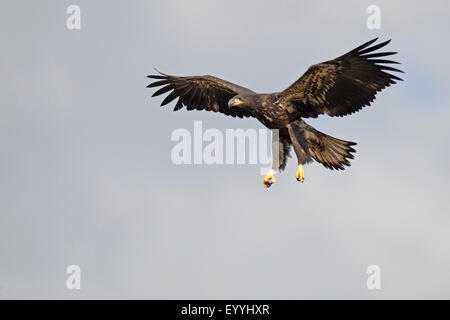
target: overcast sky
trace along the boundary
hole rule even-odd
[[[450,298],[450,172],[450,129],[449,22],[447,1],[240,1],[21,1],[2,1],[0,13],[1,68],[0,159],[0,298],[135,298],[246,299],[355,298],[360,299],[397,298]],[[330,171],[316,163],[305,166],[306,180],[302,185],[295,180],[296,163],[295,156],[270,190],[264,189],[258,165],[174,165],[171,161],[171,133],[178,128],[192,129],[195,120],[202,120],[204,128],[264,128],[256,119],[232,119],[219,114],[184,110],[172,113],[173,105],[160,109],[161,99],[151,97],[146,77],[155,67],[167,73],[181,75],[212,74],[260,92],[280,91],[294,81],[312,64],[334,58],[379,35],[380,40],[394,39],[386,50],[399,52],[395,59],[401,61],[404,81],[380,93],[373,106],[346,118],[321,118],[307,121],[321,131],[358,143],[356,158],[345,172]],[[66,287],[66,267],[79,264],[82,271],[82,290],[69,291]],[[382,289],[371,291],[366,288],[366,267],[375,264],[382,268]],[[382,30],[368,30],[366,9],[371,3],[381,6]],[[72,3],[81,7],[81,30],[66,29],[66,8]]]

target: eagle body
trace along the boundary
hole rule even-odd
[[[288,112],[288,111],[279,100],[277,93],[269,94],[260,94],[254,93],[252,94],[244,95],[240,97],[243,101],[240,107],[248,111],[265,126],[270,129],[280,129],[285,128],[290,123],[298,119],[298,117],[295,112]],[[231,99],[230,104],[233,103]]]
[[[188,110],[204,110],[222,113],[234,117],[254,117],[269,129],[278,131],[273,136],[273,167],[264,180],[264,186],[269,187],[275,181],[274,170],[284,170],[292,146],[298,159],[297,180],[303,182],[304,178],[303,164],[315,160],[330,169],[342,170],[350,164],[349,159],[353,159],[356,143],[335,138],[320,132],[306,123],[304,119],[317,117],[322,114],[341,117],[354,113],[373,102],[377,93],[390,85],[403,80],[387,71],[403,72],[388,65],[399,63],[383,58],[397,53],[395,52],[375,52],[379,49],[387,45],[390,40],[372,46],[377,39],[373,39],[337,58],[313,65],[297,80],[283,91],[269,94],[259,94],[246,88],[210,75],[181,77],[161,73],[147,76],[155,81],[148,85],[149,88],[160,87],[152,96],[157,96],[168,93],[160,106],[166,105],[176,99],[174,112],[184,107]]]

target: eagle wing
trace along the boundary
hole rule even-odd
[[[237,107],[229,108],[228,101],[234,96],[239,94],[253,92],[250,90],[232,83],[209,75],[201,76],[189,76],[185,77],[173,76],[161,73],[158,75],[150,75],[146,77],[157,80],[146,87],[149,88],[163,86],[153,94],[152,97],[161,95],[170,91],[160,105],[163,106],[178,98],[174,111],[181,109],[186,106],[187,110],[204,110],[222,113],[229,116],[242,118],[252,116],[250,112],[242,108]]]
[[[344,116],[358,111],[375,100],[376,93],[389,86],[396,83],[395,80],[403,80],[387,71],[403,72],[384,64],[398,64],[398,62],[378,58],[395,54],[396,52],[373,52],[388,44],[390,40],[370,47],[378,38],[376,38],[335,59],[311,66],[296,82],[279,94],[280,102],[288,106],[288,110],[298,112],[300,116],[306,118],[310,117],[315,118],[320,114],[326,114],[330,116]]]

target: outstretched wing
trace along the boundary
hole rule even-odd
[[[148,78],[158,80],[147,86],[147,88],[162,87],[151,96],[158,96],[165,93],[170,92],[161,103],[161,107],[178,98],[174,111],[176,111],[186,106],[188,110],[206,110],[216,112],[220,112],[230,116],[242,118],[252,116],[250,112],[238,107],[228,108],[228,102],[233,96],[244,93],[253,92],[248,89],[209,75],[201,76],[197,76],[181,77],[168,75],[160,73],[159,75],[149,75]]]
[[[385,64],[398,64],[398,62],[378,58],[395,54],[396,52],[373,52],[388,44],[391,40],[369,47],[379,38],[376,38],[333,60],[311,66],[298,80],[280,94],[280,102],[288,106],[288,109],[298,112],[301,117],[316,117],[320,114],[327,114],[331,116],[344,116],[358,111],[373,102],[377,93],[386,87],[396,83],[394,80],[403,80],[385,71],[403,72]]]

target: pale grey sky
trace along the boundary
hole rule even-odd
[[[100,1],[3,1],[0,13],[1,64],[0,171],[0,298],[160,298],[221,299],[380,298],[450,298],[450,240],[449,105],[449,4],[445,1],[314,1]],[[159,108],[160,99],[151,99],[145,76],[157,68],[167,73],[183,75],[212,74],[260,92],[280,91],[300,76],[309,65],[338,56],[377,36],[382,40],[393,39],[387,50],[397,52],[405,80],[381,93],[373,106],[347,118],[321,118],[307,121],[319,130],[344,139],[358,142],[356,158],[345,172],[331,172],[318,164],[306,165],[306,183],[300,184],[295,180],[296,160],[291,160],[270,191],[263,188],[258,165],[222,166],[174,166],[170,160],[172,130],[193,127],[194,120],[201,120],[206,128],[263,128],[255,119],[234,119],[208,112],[172,112],[172,107]],[[74,263],[82,268],[82,290],[67,291],[65,268]],[[366,287],[366,266],[378,264],[382,271],[382,291],[369,291]],[[66,9],[71,3],[81,6],[82,30],[70,31],[66,28]],[[382,30],[366,29],[366,7],[372,3],[381,6]]]

